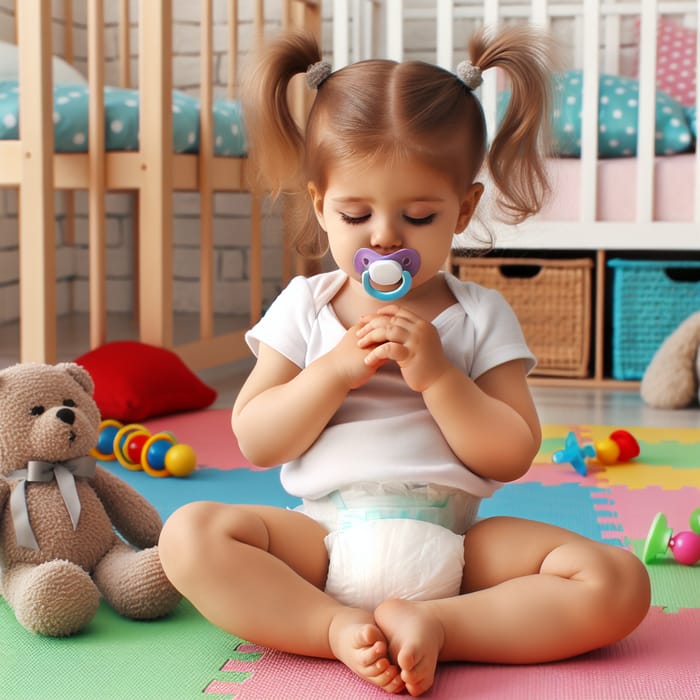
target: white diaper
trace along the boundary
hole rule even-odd
[[[345,530],[337,530],[329,534],[325,540],[330,559],[326,588],[326,592],[344,604],[372,611],[383,601],[392,598],[411,600],[431,600],[459,595],[464,567],[464,537],[434,523],[405,519],[369,520]]]
[[[329,555],[329,568],[325,591],[342,603],[372,611],[385,599],[429,600],[459,595],[464,565],[464,533],[475,521],[480,499],[459,491],[429,485],[381,484],[359,484],[332,494],[323,499],[304,502],[301,510],[324,525],[330,531],[325,540]]]

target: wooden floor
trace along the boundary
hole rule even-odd
[[[688,427],[700,428],[700,407],[674,411],[653,409],[644,404],[637,392],[601,389],[545,387],[537,386],[532,389],[541,422],[553,424],[598,424],[615,426]],[[220,393],[216,405],[220,407],[230,407],[253,362],[242,362],[237,364],[200,372],[200,376]]]
[[[601,424],[615,426],[684,427],[700,428],[700,410],[698,406],[681,410],[663,410],[653,409],[645,405],[637,391],[627,391],[581,387],[568,388],[535,386],[533,390],[541,421],[545,423],[568,424]],[[199,372],[203,380],[215,388],[219,394],[215,407],[230,408],[237,393],[253,363],[253,359]],[[85,318],[80,315],[63,317],[59,324],[60,361],[73,360],[87,348],[85,337],[86,327]],[[18,361],[18,329],[16,324],[2,324],[0,328],[0,369]],[[111,339],[135,337],[135,323],[128,316],[117,316],[110,318],[110,328],[115,335]],[[177,319],[176,327],[185,335],[190,334],[198,321],[195,315]]]

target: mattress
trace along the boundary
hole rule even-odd
[[[694,192],[696,172],[696,154],[689,153],[669,156],[660,156],[655,159],[653,221],[692,222],[694,210]],[[597,160],[597,202],[596,221],[631,222],[636,221],[636,201],[637,161],[634,157]],[[558,158],[548,160],[553,195],[540,213],[539,218],[552,221],[578,221],[580,217],[580,202],[582,186],[581,160],[571,158]]]
[[[53,112],[55,151],[61,153],[75,153],[86,152],[88,148],[88,111],[89,91],[87,85],[80,84],[70,85],[60,84],[53,87]],[[113,87],[104,87],[105,128],[106,151],[133,151],[139,149],[139,94],[137,90]],[[246,142],[240,103],[234,100],[216,99],[213,105],[214,129],[214,154],[218,156],[237,157],[244,156],[246,152]],[[173,91],[172,103],[173,125],[173,149],[175,153],[198,153],[200,144],[200,101],[180,91]],[[19,136],[19,89],[17,80],[0,81],[0,140],[17,140]]]

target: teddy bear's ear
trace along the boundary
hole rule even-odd
[[[64,371],[72,377],[86,392],[92,396],[94,392],[94,383],[92,378],[85,368],[75,363],[60,363],[55,366]]]

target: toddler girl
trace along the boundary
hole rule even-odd
[[[432,686],[438,661],[536,663],[574,656],[621,639],[639,624],[649,608],[650,592],[646,570],[634,554],[546,524],[508,517],[477,519],[479,501],[527,471],[541,443],[540,428],[526,378],[535,363],[512,311],[499,293],[457,279],[443,270],[455,234],[467,228],[485,188],[476,179],[485,160],[502,214],[517,222],[540,210],[547,185],[541,148],[549,106],[548,43],[530,28],[513,28],[491,35],[481,31],[470,41],[470,61],[459,65],[456,74],[421,62],[364,61],[332,72],[313,38],[289,35],[271,45],[249,80],[245,111],[254,163],[266,186],[274,193],[303,193],[310,214],[297,230],[296,248],[309,255],[330,251],[338,269],[308,278],[295,277],[247,337],[258,361],[235,401],[232,424],[241,449],[253,464],[271,468],[281,464],[284,489],[304,501],[298,510],[194,502],[177,511],[165,525],[159,547],[165,571],[179,590],[214,624],[252,642],[297,654],[339,659],[358,675],[391,693],[422,694]],[[510,103],[490,147],[487,143],[483,111],[475,93],[484,70],[501,67],[510,81]],[[288,108],[290,80],[301,73],[316,94],[303,134]]]

